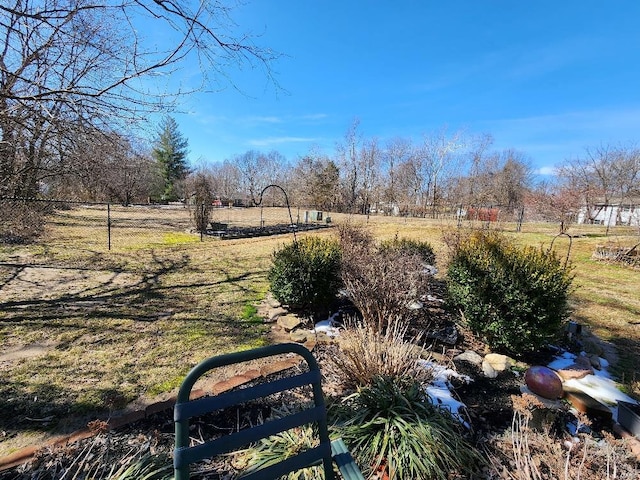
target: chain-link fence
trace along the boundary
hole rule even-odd
[[[62,200],[25,199],[17,198],[0,198],[0,241],[7,243],[18,243],[60,227],[65,227],[65,235],[69,237],[85,237],[87,242],[97,247],[122,248],[136,244],[166,244],[217,239],[231,239],[291,233],[313,229],[325,228],[330,225],[332,219],[322,212],[298,208],[274,207],[211,206],[176,204],[162,205],[133,205],[125,206],[107,203],[91,203]],[[197,222],[205,228],[197,228]]]

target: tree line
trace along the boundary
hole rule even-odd
[[[445,129],[424,134],[420,139],[398,138],[381,140],[364,136],[355,120],[331,153],[312,150],[296,159],[287,159],[278,152],[249,151],[190,172],[186,160],[188,144],[172,117],[164,117],[151,148],[132,133],[153,113],[169,111],[185,94],[231,81],[225,71],[230,65],[259,67],[277,89],[269,65],[279,54],[256,44],[256,37],[234,25],[231,9],[222,2],[157,0],[11,0],[0,5],[0,197],[30,198],[44,196],[86,201],[107,201],[125,204],[154,201],[188,200],[198,192],[198,198],[216,197],[251,202],[266,185],[276,183],[288,191],[292,204],[325,210],[358,213],[384,213],[433,216],[462,205],[499,206],[506,212],[521,211],[526,207],[545,219],[562,220],[574,215],[579,205],[587,205],[587,217],[593,221],[603,203],[635,201],[639,195],[640,161],[636,146],[602,146],[585,149],[584,154],[560,164],[553,181],[537,185],[527,154],[510,149],[495,150],[490,135],[471,135]],[[200,62],[200,75],[192,90],[156,80],[170,77],[188,60]],[[148,42],[142,32],[152,29],[168,33],[162,42]],[[270,192],[266,202],[279,203],[277,192]],[[1,210],[3,219],[17,214]]]

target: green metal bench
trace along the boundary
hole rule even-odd
[[[214,456],[234,451],[251,443],[281,432],[315,422],[318,427],[319,444],[294,456],[241,477],[246,480],[257,479],[275,479],[305,467],[322,464],[326,480],[334,479],[333,462],[337,466],[343,478],[349,480],[365,480],[341,438],[331,442],[328,432],[326,408],[321,387],[321,373],[317,362],[309,350],[300,344],[286,343],[213,357],[205,360],[193,368],[187,375],[180,388],[174,411],[175,433],[174,466],[175,480],[186,480],[190,478],[189,465]],[[313,404],[310,408],[249,428],[194,446],[189,445],[189,419],[208,413],[310,384],[313,391]],[[198,379],[212,369],[293,352],[304,358],[309,371],[287,377],[234,390],[214,396],[190,400],[191,390]]]

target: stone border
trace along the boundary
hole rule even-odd
[[[270,363],[257,369],[251,369],[225,380],[213,382],[205,385],[199,389],[192,390],[190,398],[195,399],[211,394],[217,395],[249,382],[258,378],[281,372],[300,364],[300,358],[294,357]],[[48,447],[62,447],[93,436],[100,432],[96,429],[85,428],[68,434],[55,437],[43,444],[28,446],[0,459],[0,472],[4,471],[25,463],[31,459],[41,450]],[[148,405],[141,409],[133,410],[118,416],[110,418],[106,421],[106,431],[113,430],[146,418],[169,409],[175,405],[177,398],[177,393],[166,400],[155,402]],[[310,349],[314,346],[309,345]]]

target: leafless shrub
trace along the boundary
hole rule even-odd
[[[625,447],[622,441],[615,439],[612,435],[605,433],[602,439],[598,440],[587,434],[581,433],[574,437],[567,435],[560,437],[552,433],[550,429],[536,430],[530,426],[532,411],[543,406],[532,396],[513,397],[514,413],[511,429],[493,440],[494,453],[490,454],[491,468],[487,478],[494,480],[629,480],[637,478],[638,467],[637,461]],[[587,417],[581,417],[578,422],[588,423]]]
[[[428,290],[430,275],[425,272],[425,267],[419,255],[409,254],[392,249],[380,249],[374,242],[370,233],[363,229],[347,225],[341,227],[339,232],[342,251],[342,281],[351,300],[361,313],[364,322],[378,332],[382,332],[389,325],[402,320],[409,312],[408,307],[409,303]]]
[[[350,389],[371,384],[373,378],[378,377],[405,378],[413,378],[427,382],[429,378],[429,371],[418,363],[425,351],[415,340],[409,341],[405,339],[407,327],[399,323],[393,323],[383,333],[368,324],[348,324],[346,328],[339,337],[339,346],[334,355],[328,358],[330,368],[336,371],[345,388]]]
[[[34,240],[43,233],[45,226],[45,216],[48,210],[47,204],[35,202],[27,202],[12,200],[5,201],[0,199],[0,216],[3,220],[0,224],[0,243],[15,244],[21,244],[28,243]]]

